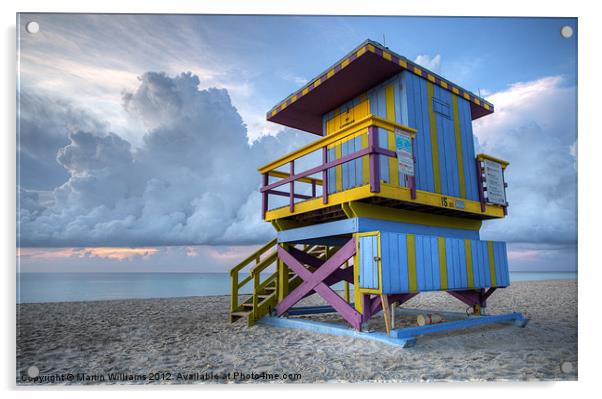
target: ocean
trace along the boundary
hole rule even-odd
[[[153,298],[224,295],[230,295],[231,281],[228,273],[18,273],[17,278],[16,303],[34,303],[109,300],[118,299]],[[524,281],[558,279],[577,279],[577,272],[510,272],[510,281]],[[253,283],[249,283],[241,293],[249,293]],[[342,289],[342,284],[334,285],[334,289]],[[246,277],[242,274],[240,279]]]

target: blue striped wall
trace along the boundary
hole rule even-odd
[[[405,71],[366,92],[369,101],[371,113],[386,119],[386,86],[393,84],[395,99],[394,103],[396,122],[414,128],[418,131],[415,141],[416,162],[416,185],[419,190],[434,192],[435,188],[429,110],[429,104],[426,80],[414,74]],[[469,101],[458,96],[458,119],[460,130],[461,151],[463,162],[463,170],[458,172],[458,164],[452,100],[453,93],[434,85],[433,101],[432,106],[436,121],[441,193],[450,196],[461,197],[459,173],[463,173],[466,189],[466,199],[478,201],[478,189],[475,162],[475,152]],[[362,165],[361,160],[357,160],[343,167],[343,190],[362,185],[361,169]],[[399,173],[391,170],[387,157],[381,156],[380,161],[381,180],[386,183],[391,183],[391,173]],[[360,138],[355,138],[350,142],[344,142],[341,146],[342,156],[362,148]],[[383,129],[378,129],[380,148],[388,148],[387,132]],[[335,173],[333,168],[329,175],[329,194],[336,191]],[[407,186],[405,176],[399,175],[399,186]],[[329,149],[328,160],[336,159],[334,149]],[[344,105],[355,105],[361,100],[357,98]],[[323,116],[324,122],[333,115],[333,111]]]
[[[407,74],[401,73],[401,96],[403,105],[402,110],[401,124],[417,129],[415,141],[416,163],[416,189],[432,192],[434,192],[434,174],[432,164],[432,158],[430,128],[428,110],[428,100],[426,82],[413,74]]]
[[[426,235],[415,235],[415,267],[417,292],[444,290],[457,290],[476,289],[494,287],[505,287],[509,285],[509,277],[506,244],[502,242],[493,242],[496,284],[492,284],[492,277],[490,271],[488,245],[488,241],[470,240],[472,260],[472,270],[473,280],[471,285],[468,279],[467,258],[464,239],[460,239],[445,237],[445,266],[447,281],[447,287],[442,286],[438,237]],[[382,231],[380,236],[381,256],[382,293],[389,294],[410,292],[410,279],[407,242],[407,234]],[[360,264],[360,274],[364,272]]]

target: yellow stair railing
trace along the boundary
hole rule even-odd
[[[278,301],[278,290],[280,273],[287,273],[282,277],[288,280],[286,285],[288,290],[296,288],[301,282],[301,278],[285,267],[280,267],[276,251],[277,239],[270,241],[230,270],[232,284],[231,289],[231,299],[229,317],[230,323],[246,318],[248,326],[252,326],[260,318],[270,313]],[[326,249],[315,246],[305,246],[302,250],[319,258],[324,258],[327,254]],[[271,265],[276,265],[276,271],[272,273],[263,280],[261,274]],[[252,294],[240,294],[241,290],[252,282]],[[250,267],[248,276],[239,281],[239,275],[246,267]],[[241,302],[241,295],[244,299]]]

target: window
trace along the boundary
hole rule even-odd
[[[434,112],[438,113],[447,118],[450,118],[450,109],[449,105],[445,102],[442,101],[435,98],[433,98],[433,108]]]

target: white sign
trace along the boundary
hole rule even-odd
[[[503,178],[502,167],[500,163],[485,159],[484,162],[485,176],[485,180],[487,191],[487,202],[505,206],[506,204],[505,190]]]
[[[414,163],[412,149],[412,142],[411,136],[398,129],[395,129],[395,138],[396,150],[398,162],[398,167],[399,173],[410,176],[414,176]]]

